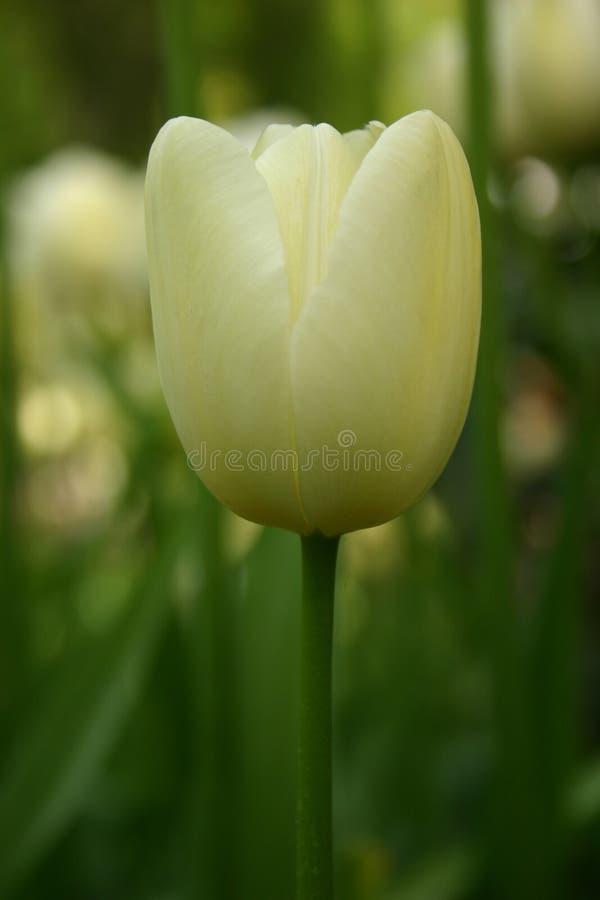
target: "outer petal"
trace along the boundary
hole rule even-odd
[[[299,474],[304,512],[311,524],[328,535],[378,524],[391,518],[415,501],[440,474],[462,428],[472,390],[480,321],[480,240],[478,215],[469,169],[459,144],[448,127],[430,112],[419,112],[401,120],[386,130],[366,157],[343,200],[326,278],[306,303],[292,335],[292,386],[298,448],[302,458],[324,444],[337,452],[337,470],[332,471],[332,457],[315,461]],[[380,469],[375,456],[358,457],[356,451],[378,451]]]
[[[298,505],[294,474],[290,469],[273,471],[270,460],[272,451],[290,448],[289,320],[290,310],[283,250],[269,193],[248,152],[225,131],[199,119],[179,118],[164,125],[150,153],[146,192],[147,230],[154,329],[162,385],[175,426],[187,452],[195,451],[191,461],[208,487],[234,511],[252,520],[300,531],[307,529]]]

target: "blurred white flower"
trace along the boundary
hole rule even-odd
[[[556,231],[562,220],[561,212],[565,194],[558,171],[542,160],[532,157],[524,157],[515,165],[514,178],[510,191],[511,204],[524,227],[535,233],[550,234]]]
[[[36,385],[26,391],[18,409],[18,426],[21,440],[26,450],[34,455],[60,455],[70,448],[77,440],[82,430],[83,411],[80,399],[67,385],[60,383],[52,383],[41,385]]]
[[[30,276],[59,282],[62,287],[98,280],[107,280],[127,288],[137,287],[145,278],[146,267],[143,210],[143,175],[96,150],[81,148],[67,148],[59,151],[27,173],[14,185],[9,197],[10,247],[16,276]]]
[[[76,531],[103,521],[112,511],[127,482],[128,476],[127,460],[120,445],[108,436],[84,443],[68,456],[45,460],[30,469],[24,487],[24,502],[27,514],[39,525],[58,531]]]
[[[520,0],[515,4],[519,14],[514,26],[522,101],[529,119],[533,140],[537,146],[547,145],[552,149],[578,149],[600,138],[600,3],[596,0]]]
[[[600,141],[600,6],[596,0],[496,0],[491,6],[490,60],[494,84],[494,120],[499,150],[506,155],[576,153]],[[466,85],[467,43],[462,17],[455,15],[435,23],[401,54],[394,48],[400,62],[388,66],[382,94],[386,117],[393,119],[403,112],[417,108],[429,108],[448,121],[462,140],[467,136]]]
[[[393,118],[400,109],[430,108],[448,122],[463,141],[468,137],[468,118],[466,103],[468,48],[462,18],[454,17],[437,22],[404,53],[394,75],[392,70],[382,89],[386,115]],[[494,73],[494,121],[501,149],[508,154],[517,153],[527,145],[529,139],[518,89],[515,35],[515,13],[509,4],[496,4],[492,9],[491,49]]]
[[[128,469],[123,439],[124,425],[105,386],[86,369],[73,369],[54,378],[43,381],[31,381],[27,378],[22,390],[17,413],[19,435],[28,460],[24,480],[23,498],[26,514],[38,524],[52,529],[68,531],[94,523],[112,511],[128,479]]]
[[[87,370],[73,369],[54,378],[42,381],[26,381],[21,393],[17,414],[19,436],[27,453],[32,457],[59,456],[71,451],[85,440],[106,436],[115,436],[124,430],[111,397],[104,385]]]
[[[99,152],[89,149],[67,148],[56,153],[23,175],[12,185],[7,197],[8,250],[16,308],[18,350],[21,360],[27,367],[44,374],[74,346],[81,348],[92,335],[100,334],[115,338],[143,330],[143,322],[147,322],[147,275],[144,231],[142,174]]]
[[[466,88],[466,41],[459,21],[444,20],[426,33],[425,37],[409,47],[404,55],[398,57],[397,70],[389,72],[391,76],[384,88],[384,102],[386,109],[386,117],[393,119],[399,106],[408,109],[429,108],[448,122],[456,133],[463,139],[467,134],[466,112],[463,99]]]
[[[565,446],[567,435],[567,424],[561,387],[552,371],[541,357],[529,352],[519,358],[516,370],[516,383],[505,412],[502,424],[502,436],[506,457],[511,468],[518,476],[529,477],[542,474],[557,463]]]

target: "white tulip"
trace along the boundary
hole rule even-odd
[[[199,119],[177,118],[164,125],[151,150],[146,183],[147,234],[153,318],[160,373],[169,410],[190,460],[210,490],[236,513],[263,524],[330,536],[379,524],[392,518],[420,498],[442,471],[461,431],[472,391],[480,321],[480,237],[477,207],[468,165],[451,128],[430,112],[417,112],[386,128],[377,123],[344,136],[328,125],[269,126],[251,154],[225,130]]]

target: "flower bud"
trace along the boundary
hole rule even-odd
[[[147,230],[153,319],[160,373],[168,406],[189,460],[209,489],[236,513],[262,524],[331,535],[376,525],[395,517],[424,493],[442,471],[462,428],[472,389],[480,320],[480,238],[477,208],[469,170],[461,147],[448,126],[430,112],[417,112],[386,128],[377,122],[344,136],[328,125],[269,126],[251,154],[227,132],[205,121],[186,118],[173,119],[162,128],[151,150],[146,183]]]

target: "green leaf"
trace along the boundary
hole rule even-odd
[[[117,740],[131,710],[141,692],[168,609],[168,576],[171,571],[176,543],[172,541],[145,574],[125,613],[106,636],[87,643],[67,660],[32,713],[31,719],[15,742],[11,757],[0,778],[0,897],[16,887],[58,839],[76,815],[101,766]]]
[[[248,557],[245,574],[245,594],[240,612],[241,654],[240,662],[242,747],[240,751],[245,789],[245,800],[242,818],[242,835],[244,896],[266,900],[279,900],[290,895],[289,885],[293,884],[295,859],[294,839],[296,747],[296,727],[298,695],[300,590],[300,550],[298,536],[276,529],[267,529]]]
[[[473,886],[477,868],[472,852],[465,847],[456,847],[434,858],[427,860],[415,871],[391,894],[389,900],[458,900],[466,895]]]

